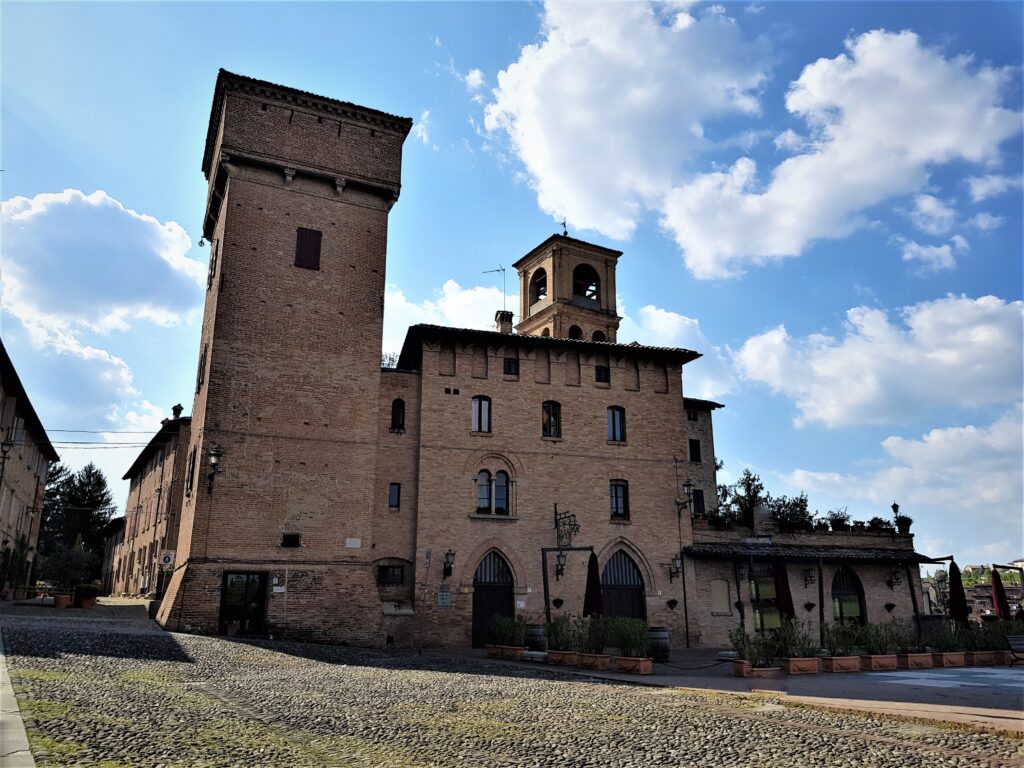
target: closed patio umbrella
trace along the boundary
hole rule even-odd
[[[778,561],[773,564],[773,570],[776,598],[776,605],[782,618],[787,619],[794,619],[796,615],[788,578],[788,574],[784,562]]]
[[[587,575],[583,611],[585,617],[597,615],[601,615],[603,611],[600,577],[598,561],[596,554],[591,552],[588,563]]]
[[[999,620],[1010,620],[1011,618],[1008,600],[1001,577],[995,566],[993,566],[992,573],[992,585],[993,605],[997,616]]]
[[[951,561],[949,568],[949,610],[951,619],[965,627],[968,623],[968,607],[960,570],[955,561]]]

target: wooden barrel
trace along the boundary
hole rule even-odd
[[[547,645],[546,626],[543,624],[527,624],[525,628],[525,643],[528,650],[535,651],[547,651]]]
[[[670,655],[669,630],[665,627],[652,627],[649,628],[648,634],[650,646],[649,651],[651,658],[656,662],[663,663],[669,661]]]

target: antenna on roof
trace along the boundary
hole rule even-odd
[[[507,300],[505,286],[505,268],[499,264],[498,269],[489,270],[485,270],[483,274],[500,272],[502,276],[502,287],[503,305],[502,310],[506,312],[506,302]]]

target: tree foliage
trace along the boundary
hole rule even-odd
[[[43,505],[43,516],[39,540],[40,564],[39,577],[64,582],[69,579],[77,581],[98,577],[103,551],[103,530],[113,513],[113,495],[102,472],[91,462],[74,474],[61,463],[50,466]]]

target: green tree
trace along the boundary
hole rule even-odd
[[[759,476],[751,472],[750,468],[745,468],[741,477],[737,482],[728,488],[727,504],[731,512],[742,526],[753,528],[754,512],[757,507],[767,502],[769,498],[764,491],[764,486]]]
[[[78,580],[99,577],[103,547],[102,531],[114,511],[112,505],[113,497],[104,474],[91,462],[74,474],[60,463],[50,467],[44,499],[42,527],[40,531],[39,548],[41,559],[40,578],[65,581],[71,571]]]

